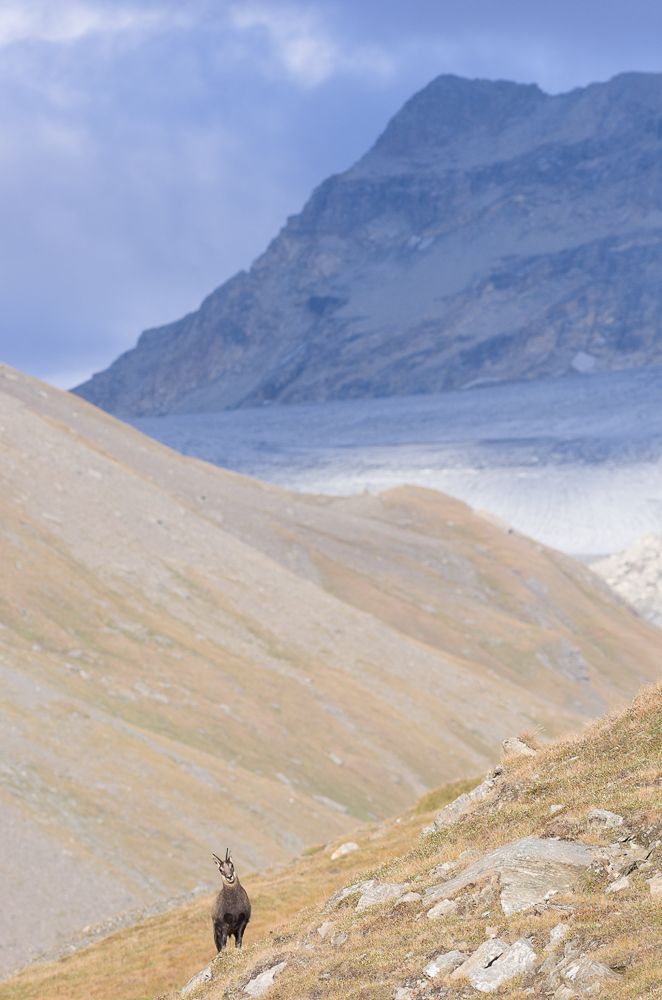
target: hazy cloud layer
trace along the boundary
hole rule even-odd
[[[175,319],[262,250],[289,214],[298,211],[313,186],[331,172],[342,170],[365,151],[403,101],[440,72],[537,82],[552,93],[631,69],[659,71],[662,10],[652,2],[558,2],[553,6],[514,0],[413,0],[405,7],[399,0],[287,3],[276,0],[87,2],[83,0],[5,0],[0,6],[0,349],[3,360],[63,385],[74,384],[130,346],[144,327]]]

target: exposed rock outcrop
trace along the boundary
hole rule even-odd
[[[440,811],[432,824],[423,828],[420,836],[427,836],[455,823],[472,805],[485,799],[494,789],[503,771],[502,767],[498,767],[487,774],[483,782],[471,791],[459,796]]]
[[[662,146],[662,75],[632,73],[553,97],[534,86],[440,76],[404,105],[372,149],[352,168],[323,182],[248,272],[241,272],[212,293],[198,310],[172,324],[143,333],[136,347],[75,391],[113,414],[134,416],[208,411],[263,404],[436,392],[500,380],[662,363],[659,286],[662,275],[660,153]]]
[[[423,898],[423,905],[431,906],[441,900],[451,899],[463,889],[492,873],[498,874],[501,888],[501,906],[505,916],[525,910],[539,903],[544,903],[551,894],[568,890],[592,863],[596,848],[584,844],[531,837],[525,837],[505,845],[483,856],[471,864],[459,875],[445,882],[427,889]]]

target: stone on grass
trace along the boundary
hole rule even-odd
[[[405,903],[416,902],[421,902],[422,898],[420,894],[416,892],[411,891],[406,893],[396,900],[394,906],[398,906]]]
[[[393,900],[397,899],[409,890],[409,885],[405,884],[377,883],[376,881],[370,886],[364,887],[361,892],[360,898],[356,907],[356,912],[360,912],[369,907]]]
[[[326,921],[317,928],[318,933],[322,939],[324,939],[329,936],[337,925],[337,921]]]
[[[598,809],[594,809],[588,813],[588,819],[604,824],[607,828],[614,828],[623,825],[623,817],[620,815],[606,810]]]
[[[482,783],[472,790],[459,796],[437,814],[433,824],[422,829],[421,836],[430,835],[456,822],[459,817],[465,813],[472,804],[482,801],[493,791],[502,772],[502,768],[496,768],[486,776]]]
[[[559,923],[552,928],[550,932],[550,940],[544,950],[548,952],[554,951],[557,947],[567,936],[570,930],[570,925],[567,923]]]
[[[608,981],[618,980],[618,976],[604,964],[593,959],[587,955],[576,958],[568,958],[561,962],[556,970],[566,987],[577,989],[583,992],[599,990],[602,985]]]
[[[336,860],[345,855],[354,851],[359,850],[359,845],[354,842],[347,842],[340,845],[331,855],[331,860]]]
[[[275,977],[280,974],[287,964],[287,962],[283,961],[266,970],[248,982],[243,991],[250,996],[255,997],[260,996],[270,988],[273,984]]]
[[[211,963],[206,968],[192,977],[185,985],[180,992],[180,997],[185,997],[204,984],[212,980]]]
[[[554,804],[550,806],[550,815],[554,815],[558,812],[562,810],[564,808],[564,804]]]
[[[458,902],[448,899],[443,899],[429,910],[427,915],[429,920],[437,920],[450,915],[456,911],[458,907]]]
[[[520,975],[535,971],[537,966],[535,952],[527,940],[520,939],[504,951],[489,967],[477,970],[469,976],[472,987],[484,993],[488,993],[493,991],[506,981]]]
[[[425,967],[423,971],[430,978],[449,975],[464,962],[465,957],[459,950],[453,950],[438,956]]]
[[[326,912],[334,910],[346,899],[355,895],[360,895],[369,888],[377,884],[376,880],[372,879],[362,882],[353,884],[338,891],[327,901],[324,908]]]
[[[557,951],[551,951],[544,960],[539,969],[541,974],[548,974],[553,972],[556,968],[560,960]]]
[[[628,876],[623,876],[609,885],[605,891],[608,893],[614,893],[631,888],[631,883]]]
[[[394,1000],[412,1000],[415,996],[415,989],[408,987],[402,987],[396,989],[394,996]]]
[[[486,941],[465,961],[451,974],[451,979],[455,980],[464,979],[471,980],[472,975],[476,972],[485,969],[510,947],[503,939],[495,938]]]
[[[511,737],[502,741],[502,746],[505,756],[534,756],[538,753],[517,737]]]
[[[658,873],[649,880],[649,889],[652,898],[657,901],[662,901],[662,874]]]
[[[562,985],[553,993],[553,1000],[574,1000],[577,996],[576,992],[572,988]]]

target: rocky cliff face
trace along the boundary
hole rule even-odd
[[[554,97],[534,86],[441,76],[403,106],[370,152],[346,173],[328,178],[247,272],[241,272],[210,295],[199,310],[170,325],[143,333],[137,346],[75,392],[117,415],[161,415],[280,403],[437,392],[492,381],[535,378],[562,372],[620,368],[662,363],[660,283],[662,279],[662,74],[628,74]]]

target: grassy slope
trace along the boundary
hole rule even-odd
[[[84,950],[57,961],[31,967],[0,984],[0,1000],[136,1000],[179,987],[211,960],[215,953],[209,915],[213,896],[206,896],[182,907],[144,921],[109,936]],[[406,851],[423,823],[431,821],[437,810],[457,795],[473,787],[478,779],[452,783],[423,797],[418,807],[397,818],[351,834],[362,848],[331,863],[330,858],[334,845],[311,849],[284,867],[261,874],[251,874],[242,878],[252,900],[253,915],[245,937],[245,948],[255,947],[289,921],[297,919],[302,909],[321,905],[338,887],[357,877],[366,864],[381,866]]]
[[[588,725],[579,736],[556,741],[534,757],[508,766],[505,779],[492,799],[478,806],[457,825],[432,838],[418,842],[411,827],[409,850],[383,864],[366,868],[361,876],[396,882],[412,881],[417,889],[435,882],[430,870],[442,861],[455,859],[465,850],[486,851],[517,837],[529,835],[557,836],[591,844],[611,844],[624,835],[624,828],[608,830],[587,822],[587,813],[594,808],[605,808],[623,814],[628,832],[642,845],[655,848],[648,862],[629,876],[633,887],[610,896],[604,891],[615,878],[599,868],[586,874],[573,891],[553,897],[555,906],[572,906],[571,936],[581,950],[619,972],[619,978],[600,992],[606,999],[658,997],[662,994],[662,906],[651,899],[646,880],[662,870],[662,685],[645,690],[628,710]],[[521,913],[505,918],[488,886],[477,885],[487,892],[465,895],[460,914],[435,923],[419,918],[419,904],[395,909],[389,904],[356,914],[350,905],[339,912],[337,931],[347,933],[347,940],[337,949],[319,939],[316,930],[324,916],[318,907],[309,907],[280,931],[277,940],[264,939],[242,954],[225,953],[215,967],[216,980],[197,994],[209,999],[241,995],[241,985],[263,968],[286,958],[288,965],[269,994],[270,1000],[392,998],[395,987],[416,984],[427,960],[446,948],[475,948],[485,939],[486,925],[494,926],[506,941],[529,936],[541,959],[552,926],[568,916],[555,909]],[[544,976],[503,985],[498,995],[512,999],[544,994]],[[467,985],[447,983],[422,983],[417,996],[466,996]],[[565,806],[554,818],[550,817],[550,803]]]
[[[552,925],[569,918],[572,938],[584,952],[618,970],[619,978],[600,994],[611,999],[658,997],[662,990],[662,905],[653,903],[645,880],[662,870],[662,685],[644,690],[629,709],[589,724],[578,736],[559,739],[532,758],[510,764],[494,796],[444,832],[420,842],[417,832],[430,815],[411,811],[373,831],[361,830],[356,838],[361,850],[331,864],[329,847],[284,869],[245,880],[255,904],[256,917],[244,951],[227,950],[214,965],[214,981],[195,994],[208,1000],[242,995],[242,986],[259,971],[283,959],[289,963],[269,993],[270,1000],[335,1000],[389,998],[402,985],[413,985],[420,997],[467,995],[467,985],[435,981],[419,985],[424,964],[445,948],[475,949],[484,939],[489,925],[509,942],[527,935],[541,958]],[[650,862],[630,875],[632,888],[610,896],[604,891],[613,877],[598,869],[587,874],[571,892],[553,898],[555,906],[572,907],[574,913],[546,908],[505,917],[488,884],[480,898],[469,889],[459,914],[433,923],[423,917],[418,903],[393,909],[391,903],[356,914],[351,904],[330,915],[347,939],[338,947],[318,936],[316,928],[327,918],[322,903],[339,886],[373,876],[388,882],[411,882],[416,890],[437,882],[431,869],[467,850],[483,852],[525,835],[559,836],[591,844],[611,844],[623,835],[623,829],[609,830],[590,824],[585,817],[592,808],[605,808],[623,814],[628,830],[641,844],[655,847]],[[49,1000],[56,997],[132,1000],[182,983],[212,955],[207,899],[123,932],[67,960],[31,969],[0,987],[1,1000]],[[504,984],[497,995],[511,999],[545,995],[541,976],[529,981]],[[564,809],[551,818],[550,804],[563,803]]]

